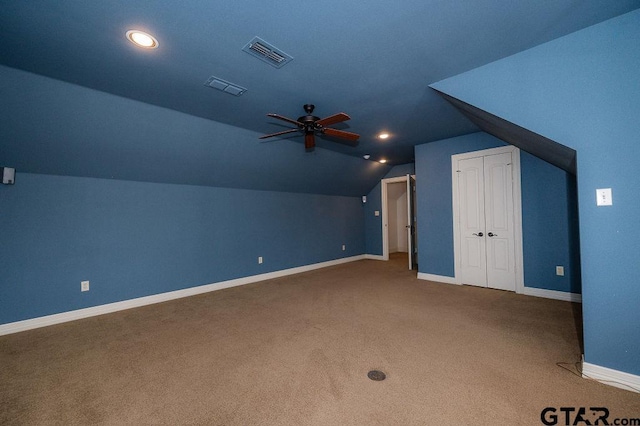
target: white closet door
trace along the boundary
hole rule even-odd
[[[504,153],[458,160],[457,165],[457,181],[459,245],[460,249],[458,269],[458,279],[464,284],[514,291],[516,287],[514,213],[512,179],[512,162],[511,153]]]
[[[485,224],[484,175],[483,157],[479,157],[458,161],[458,168],[457,185],[459,205],[460,252],[459,267],[459,278],[461,283],[487,287],[486,261]]]
[[[484,156],[485,205],[487,282],[488,287],[505,290],[515,291],[515,250],[514,213],[512,183],[512,165],[511,153]]]

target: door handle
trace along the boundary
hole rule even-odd
[[[488,235],[490,237],[498,236],[497,234],[493,234],[492,232],[489,232]]]
[[[483,232],[478,232],[480,233],[473,233],[473,235],[480,237],[482,237],[484,235]]]

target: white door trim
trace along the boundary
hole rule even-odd
[[[414,251],[415,251],[413,235],[414,235],[415,218],[414,214],[415,192],[414,193],[415,185],[415,178],[410,175],[407,175],[406,189],[407,203],[407,225],[406,229],[407,237],[408,266],[409,270],[414,270]]]
[[[459,236],[460,231],[458,225],[459,220],[458,213],[459,200],[455,189],[457,180],[456,165],[458,161],[482,156],[508,153],[512,153],[513,190],[515,245],[516,293],[520,294],[524,294],[523,252],[522,231],[521,184],[520,155],[520,150],[513,146],[501,147],[471,152],[453,155],[451,157],[452,189],[453,224],[454,240],[455,279],[457,283],[460,275],[458,271],[459,266],[460,252]]]
[[[404,176],[382,179],[381,182],[381,198],[382,202],[381,204],[382,226],[381,230],[382,234],[383,249],[382,260],[389,260],[389,252],[388,229],[388,192],[387,185],[390,184],[403,182],[407,182],[407,177],[405,174]]]

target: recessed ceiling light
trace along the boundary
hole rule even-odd
[[[387,133],[380,133],[378,136],[379,139],[385,139],[389,138],[390,135]]]
[[[137,30],[128,30],[126,34],[127,39],[138,46],[145,48],[149,48],[150,49],[158,47],[158,42],[154,37],[147,33]]]
[[[379,162],[380,163],[384,164],[385,163],[388,161],[385,159],[380,159]]]

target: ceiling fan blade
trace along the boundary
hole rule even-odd
[[[291,133],[297,132],[301,131],[298,129],[290,129],[288,130],[279,132],[271,134],[266,135],[259,137],[259,139],[263,139],[273,137]]]
[[[350,120],[350,116],[345,113],[341,112],[319,120],[315,121],[315,125],[326,126]]]
[[[357,134],[350,132],[329,128],[323,128],[322,133],[327,135],[349,140],[352,141],[356,141],[361,137]]]
[[[290,123],[295,125],[299,127],[302,127],[304,124],[292,119],[282,116],[278,114],[272,113],[268,113],[267,116],[279,119]]]
[[[315,146],[315,140],[314,133],[312,132],[308,132],[306,133],[305,134],[305,149],[308,150],[313,149]]]

